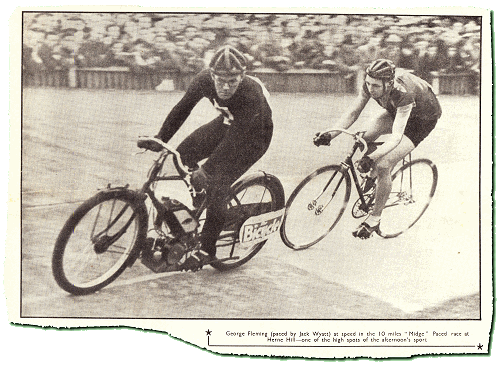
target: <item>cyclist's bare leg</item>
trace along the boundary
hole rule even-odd
[[[367,131],[363,137],[367,142],[373,142],[383,135],[392,133],[392,127],[394,119],[387,111],[383,111],[378,117],[371,120],[362,126],[364,127],[361,129]]]
[[[412,143],[406,136],[403,136],[401,142],[390,152],[377,161],[374,169],[372,170],[371,177],[377,177],[377,182],[376,186],[374,207],[371,213],[363,223],[353,232],[353,236],[366,239],[370,237],[372,231],[369,227],[373,229],[378,226],[382,212],[389,197],[392,187],[391,173],[397,162],[401,160],[416,147]],[[370,142],[377,140],[380,136],[392,133],[392,128],[394,119],[388,112],[384,111],[375,119],[371,121],[364,126],[365,133],[364,138]],[[368,150],[368,154],[374,150]]]
[[[415,147],[409,138],[403,135],[401,142],[390,152],[377,161],[376,166],[377,179],[378,179],[375,195],[374,207],[371,216],[375,218],[380,218],[392,188],[392,183],[391,174],[394,166],[413,150]]]
[[[393,118],[388,112],[384,110],[379,116],[375,118],[364,124],[362,130],[366,131],[366,132],[363,138],[368,142],[374,142],[381,136],[390,134],[392,132]],[[369,154],[374,151],[378,147],[371,145],[368,146],[368,151],[363,153]],[[373,169],[368,176],[374,178],[377,176],[376,169]]]

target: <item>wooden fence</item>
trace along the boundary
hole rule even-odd
[[[173,91],[174,90],[185,91],[194,75],[168,71],[154,72],[131,72],[127,67],[114,67],[110,68],[94,68],[47,71],[41,71],[33,73],[23,72],[23,87],[43,87],[95,89],[141,90]],[[259,78],[266,86],[270,92],[339,93],[356,93],[359,82],[359,75],[346,75],[332,72],[311,70],[306,71],[296,70],[289,72],[259,71],[248,73]],[[467,73],[469,74],[436,74],[433,82],[434,90],[440,94],[465,95],[477,94],[478,86],[478,75]]]
[[[356,74],[344,75],[337,72],[305,71],[298,71],[288,72],[254,72],[252,73],[262,81],[270,92],[307,93],[356,93]]]
[[[452,74],[436,74],[433,81],[433,88],[441,94],[458,95],[474,95],[478,94],[479,84],[479,75],[472,73],[454,73]]]

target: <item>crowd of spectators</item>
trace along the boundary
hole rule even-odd
[[[429,81],[431,72],[479,72],[480,36],[479,18],[469,17],[361,15],[297,14],[240,14],[104,13],[43,13],[25,13],[23,17],[23,67],[26,72],[57,69],[103,67],[127,67],[136,72],[174,71],[184,73],[197,72],[204,68],[214,51],[223,44],[231,44],[247,55],[252,70],[270,69],[280,72],[309,69],[341,72],[350,77],[372,60],[378,58],[390,58],[397,66],[409,69]]]

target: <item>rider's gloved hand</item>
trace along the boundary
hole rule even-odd
[[[203,166],[192,172],[191,179],[191,183],[195,189],[197,191],[201,191],[208,188],[210,179],[210,178]]]
[[[330,133],[328,132],[317,132],[313,140],[313,143],[318,147],[321,145],[330,146],[331,138],[332,140]]]
[[[152,139],[142,138],[140,138],[137,142],[137,146],[140,148],[155,152],[161,152],[163,148],[161,145]]]
[[[369,156],[365,155],[361,158],[361,159],[357,161],[357,168],[359,172],[364,173],[368,173],[374,166],[374,162]]]

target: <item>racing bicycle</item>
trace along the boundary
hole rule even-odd
[[[81,204],[67,220],[57,238],[52,257],[52,269],[55,280],[60,287],[71,294],[80,295],[93,293],[113,282],[127,267],[131,267],[138,259],[155,273],[188,270],[195,271],[200,268],[186,266],[191,255],[200,248],[199,237],[206,215],[206,193],[195,191],[190,180],[192,171],[183,165],[178,151],[156,138],[140,137],[137,143],[139,148],[159,153],[148,173],[147,180],[140,190],[132,190],[128,186],[114,187],[109,186]],[[274,176],[261,171],[240,178],[233,184],[227,200],[227,212],[224,226],[216,245],[216,258],[208,264],[221,271],[235,268],[249,261],[264,245],[271,234],[278,231],[281,223],[285,204],[284,192],[281,182]],[[156,189],[158,182],[183,181],[193,201],[193,207],[189,208],[174,197],[158,196]],[[166,173],[164,166],[168,159],[175,167],[175,173]]]
[[[307,249],[322,240],[334,228],[341,218],[350,200],[352,181],[359,198],[354,202],[351,212],[353,217],[358,219],[368,215],[373,210],[376,183],[371,187],[366,186],[367,176],[359,175],[353,163],[352,157],[358,150],[365,151],[370,146],[376,147],[384,142],[367,142],[363,139],[364,131],[352,133],[344,129],[335,129],[329,132],[339,131],[353,137],[354,143],[345,159],[339,164],[325,166],[316,170],[306,177],[294,190],[287,201],[283,221],[279,232],[285,245],[295,250]],[[380,226],[376,233],[383,238],[390,238],[397,237],[410,228],[420,219],[428,207],[435,193],[438,179],[438,171],[434,163],[428,159],[418,159],[412,160],[411,153],[405,157],[392,175],[392,189],[382,214]]]

